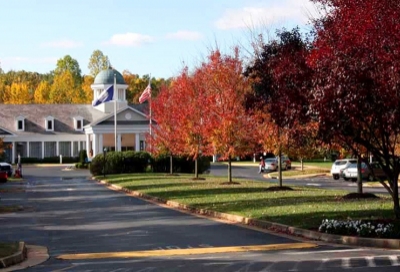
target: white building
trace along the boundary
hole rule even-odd
[[[87,150],[88,154],[92,153],[93,157],[102,152],[104,148],[111,151],[115,150],[120,151],[132,150],[137,151],[145,150],[145,136],[149,129],[149,121],[146,113],[147,103],[138,105],[129,105],[126,99],[126,90],[128,86],[120,73],[110,67],[97,75],[92,86],[94,101],[106,87],[114,83],[114,74],[116,79],[116,91],[113,95],[117,102],[111,101],[96,106],[73,104],[36,104],[16,105],[0,104],[0,136],[3,140],[5,149],[6,160],[15,164],[19,154],[23,158],[34,158],[57,157],[61,155],[65,157],[78,157],[79,151],[83,149]],[[114,117],[114,102],[117,109],[116,113],[117,125],[115,134]]]

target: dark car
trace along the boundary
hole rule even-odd
[[[13,171],[12,165],[11,165],[8,163],[4,162],[0,162],[0,171],[5,172],[7,173],[8,177],[12,177]]]

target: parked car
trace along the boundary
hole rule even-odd
[[[266,158],[265,161],[265,170],[274,171],[278,170],[279,168],[279,162],[277,158],[276,157],[274,158]],[[285,162],[283,160],[282,162],[282,169],[287,169],[287,166]]]
[[[357,159],[338,159],[340,160],[336,160],[332,165],[331,170],[330,172],[333,178],[333,179],[337,180],[339,179],[341,174],[341,170],[345,169],[346,168],[351,164],[357,163]]]
[[[291,161],[288,156],[284,155],[281,156],[282,160],[282,165],[284,161],[285,165],[286,163],[286,168],[283,167],[283,169],[291,169]]]
[[[7,182],[8,177],[7,172],[3,171],[0,171],[0,182]]]
[[[12,177],[13,173],[13,169],[11,164],[4,162],[0,162],[0,171],[3,171],[7,173],[8,177]]]
[[[370,164],[370,168],[364,163],[361,164],[361,176],[363,180],[367,180],[372,181],[380,179],[387,179],[387,177],[383,170],[378,163],[374,162]],[[344,180],[348,180],[357,181],[357,163],[354,164],[352,163],[342,170],[341,176],[342,176]]]
[[[358,173],[357,168],[357,163],[351,163],[344,168],[340,170],[340,176],[346,181],[350,180],[354,182],[357,181],[357,177]]]

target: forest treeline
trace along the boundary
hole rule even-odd
[[[26,71],[12,71],[5,72],[0,68],[0,104],[88,104],[92,103],[93,97],[92,85],[96,76],[101,70],[106,69],[110,66],[110,60],[99,50],[95,50],[89,59],[88,66],[90,73],[83,76],[78,62],[69,55],[67,55],[57,61],[55,69],[47,73],[42,73]],[[149,75],[142,75],[134,74],[127,70],[123,70],[122,74],[125,81],[128,86],[126,96],[128,103],[139,103],[138,99],[141,93],[146,88],[150,79],[153,96],[157,95],[162,85],[169,85],[170,79],[156,78],[149,78]]]

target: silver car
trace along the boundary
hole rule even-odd
[[[367,181],[372,181],[381,179],[383,180],[387,179],[387,177],[383,170],[378,163],[374,162],[373,162],[371,163],[370,164],[370,168],[364,163],[361,164],[361,173],[362,179],[369,180]],[[357,168],[357,164],[351,164],[346,167],[346,168],[342,170],[341,176],[342,176],[344,180],[348,180],[357,181],[357,175],[358,173]]]
[[[266,158],[265,161],[265,168],[263,168],[267,171],[274,171],[278,170],[279,166],[279,162],[277,158]],[[282,161],[282,169],[287,169],[287,165],[285,161]]]

